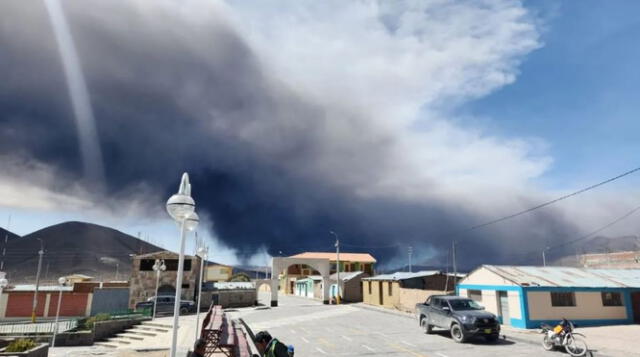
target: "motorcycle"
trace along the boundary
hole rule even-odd
[[[544,335],[542,345],[545,350],[550,351],[558,347],[563,347],[572,356],[578,357],[585,356],[590,352],[585,341],[585,336],[579,333],[574,333],[575,326],[573,323],[565,319],[558,325],[562,327],[561,331],[554,331],[554,327],[547,324],[542,324],[540,333]]]

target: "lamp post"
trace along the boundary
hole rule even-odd
[[[331,231],[329,233],[335,236],[336,240],[335,245],[337,256],[337,263],[336,267],[337,277],[337,285],[336,300],[336,304],[340,304],[340,257],[339,244],[339,240],[338,236],[335,232]]]
[[[195,210],[195,202],[191,196],[191,186],[189,182],[188,174],[184,173],[182,177],[178,193],[171,196],[166,203],[166,207],[167,211],[180,227],[180,246],[174,306],[174,315],[172,333],[172,342],[170,352],[170,357],[176,357],[178,324],[181,301],[181,294],[183,273],[185,240],[186,232],[194,230],[197,226],[199,220]]]
[[[52,348],[55,347],[55,341],[58,329],[58,323],[60,311],[61,302],[62,294],[62,289],[66,282],[67,281],[65,277],[60,277],[58,280],[59,288],[59,292],[57,308],[56,313],[55,323],[53,336],[51,346]]]
[[[196,335],[195,338],[198,339],[199,337],[199,318],[200,312],[201,292],[203,284],[203,274],[204,262],[208,257],[207,252],[208,254],[208,247],[199,247],[197,253],[201,260],[200,273],[199,284],[198,295],[196,309],[196,332],[195,330]]]
[[[152,319],[155,319],[157,307],[158,294],[159,282],[161,272],[167,271],[166,270],[166,266],[164,260],[156,259],[154,264],[153,269],[156,273],[156,284],[154,301],[153,314]]]

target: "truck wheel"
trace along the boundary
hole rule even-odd
[[[420,325],[422,328],[425,334],[432,334],[433,332],[433,328],[427,321],[429,320],[425,317],[424,316],[421,320]]]
[[[180,313],[181,315],[185,315],[189,312],[188,308],[184,307],[180,308]]]
[[[452,325],[450,329],[451,335],[454,341],[458,343],[464,343],[466,339],[462,330],[462,329],[458,323]]]

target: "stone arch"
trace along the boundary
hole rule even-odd
[[[271,306],[274,307],[278,305],[278,286],[279,284],[278,275],[281,271],[286,270],[292,265],[298,264],[310,266],[321,274],[323,281],[323,302],[327,304],[329,303],[329,289],[331,284],[329,280],[330,266],[328,259],[297,258],[281,257],[274,257],[272,260],[271,287]]]

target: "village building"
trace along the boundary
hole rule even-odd
[[[521,328],[538,328],[542,323],[555,324],[564,317],[581,326],[640,323],[640,269],[596,269],[560,267],[505,266],[483,265],[472,272],[457,285],[457,293],[478,301],[489,311],[497,315],[503,324]]]
[[[203,277],[204,282],[227,282],[233,275],[233,267],[227,265],[219,264],[207,264],[205,263],[204,279]]]
[[[292,264],[284,272],[278,272],[280,281],[279,287],[281,292],[287,294],[296,294],[296,281],[314,275],[320,275],[319,272],[309,265],[301,264]],[[370,275],[374,275],[376,259],[368,253],[340,253],[340,272],[352,272],[361,271]],[[337,273],[337,254],[334,252],[306,252],[300,254],[294,255],[287,258],[300,259],[321,259],[329,261],[330,269],[330,274]]]
[[[421,271],[419,272],[398,272],[391,274],[384,274],[362,279],[363,283],[362,288],[363,302],[367,304],[379,306],[410,312],[414,312],[416,303],[424,302],[430,295],[447,294],[453,291],[455,277],[451,274],[446,274],[439,271]]]
[[[179,254],[168,251],[162,251],[147,254],[134,256],[130,282],[129,307],[134,308],[137,303],[144,301],[151,297],[155,296],[156,284],[156,273],[153,269],[156,260],[163,260],[167,270],[160,274],[160,281],[158,285],[158,296],[175,296]],[[195,297],[198,291],[199,282],[200,260],[199,256],[193,256],[185,255],[184,258],[181,298],[185,300],[195,301]]]

